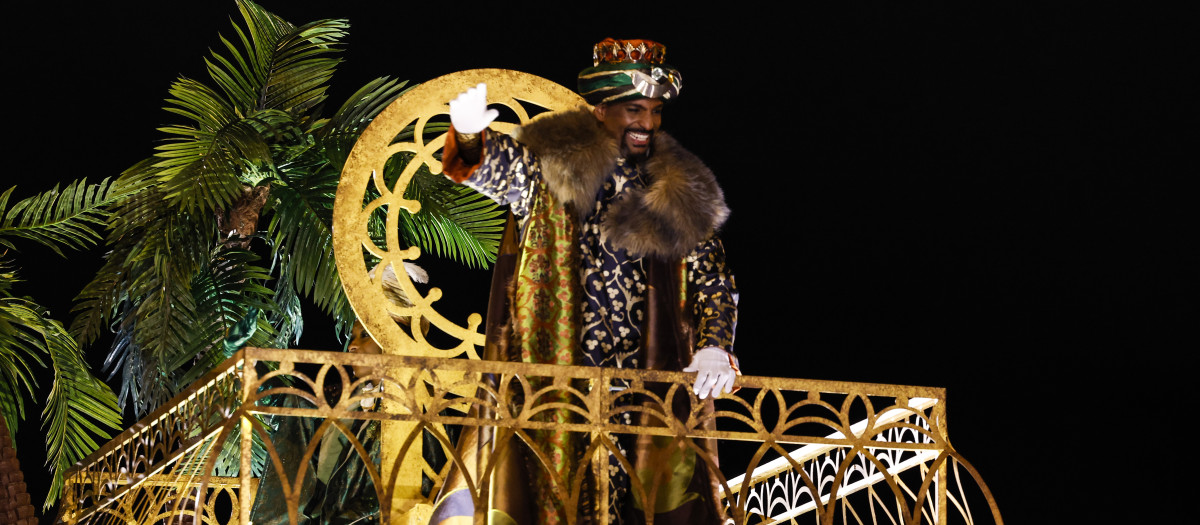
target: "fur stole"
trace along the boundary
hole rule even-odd
[[[639,167],[648,175],[649,186],[626,193],[622,199],[612,204],[601,227],[612,244],[635,255],[661,257],[670,261],[682,258],[723,224],[729,212],[714,175],[697,157],[680,146],[673,138],[660,131],[654,134],[651,156]],[[619,153],[617,141],[609,136],[586,106],[575,110],[545,115],[518,129],[513,136],[537,155],[548,190],[563,204],[579,210],[589,210],[600,187],[615,168]]]

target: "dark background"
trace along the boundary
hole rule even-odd
[[[1183,191],[1185,174],[1196,172],[1177,127],[1195,127],[1194,90],[1184,87],[1198,61],[1184,45],[1183,17],[1165,12],[1108,10],[1092,3],[968,6],[908,2],[837,8],[791,7],[786,11],[754,2],[730,2],[715,10],[644,3],[545,8],[514,4],[417,6],[396,2],[266,2],[264,6],[294,23],[348,17],[351,27],[345,60],[333,82],[333,106],[371,78],[385,75],[418,82],[465,68],[498,67],[534,73],[573,88],[576,72],[590,64],[591,44],[608,36],[658,39],[685,80],[681,98],[667,107],[663,126],[716,171],[733,213],[722,234],[742,296],[737,351],[747,374],[947,387],[952,444],[982,473],[1009,524],[1067,519],[1125,522],[1168,513],[1179,488],[1155,472],[1186,471],[1182,405],[1192,388],[1184,371],[1191,368],[1197,307],[1193,193]],[[137,2],[70,6],[48,3],[10,8],[5,75],[10,160],[2,187],[17,185],[21,197],[79,177],[110,178],[152,153],[160,126],[176,120],[162,109],[168,85],[180,75],[207,81],[202,60],[240,18],[233,2]],[[29,282],[17,293],[34,296],[67,321],[71,298],[98,268],[103,249],[61,257],[23,244],[15,258]],[[48,485],[42,477],[43,436],[32,418],[18,433],[20,455],[34,501],[40,504]],[[314,318],[301,347],[332,348],[331,331]],[[98,364],[109,349],[102,345],[86,349]]]

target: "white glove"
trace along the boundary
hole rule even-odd
[[[381,393],[383,389],[381,384],[377,389],[372,382],[369,381],[361,386],[361,392],[364,396],[372,394],[377,390]],[[365,397],[360,400],[360,405],[363,411],[373,410],[373,409],[378,397]]]
[[[449,102],[449,112],[451,121],[456,131],[460,133],[478,133],[487,127],[499,115],[497,110],[487,108],[486,93],[486,83],[480,83],[476,87],[468,89]]]
[[[731,364],[731,358],[727,352],[717,347],[706,347],[697,352],[693,357],[692,363],[682,372],[698,372],[693,389],[696,395],[701,399],[705,399],[711,394],[715,397],[732,391],[738,371]]]

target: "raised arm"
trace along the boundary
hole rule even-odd
[[[506,135],[488,130],[487,126],[498,116],[497,110],[487,108],[486,85],[481,83],[464,92],[449,102],[451,125],[443,151],[443,173],[453,181],[467,185],[502,205],[510,205],[513,213],[519,217],[526,214],[536,178],[540,176],[535,157],[522,145]]]

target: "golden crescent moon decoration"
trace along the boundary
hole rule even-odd
[[[518,122],[494,121],[491,128],[504,133],[531,120],[526,103],[553,111],[587,104],[580,96],[565,87],[535,75],[504,69],[475,69],[448,74],[416,86],[395,100],[373,120],[357,141],[346,162],[336,194],[333,218],[334,250],[338,271],[349,301],[363,326],[388,354],[479,359],[478,348],[483,346],[482,315],[471,313],[462,325],[441,315],[433,305],[442,298],[442,291],[434,286],[423,296],[403,269],[404,262],[414,261],[422,255],[419,247],[402,247],[399,236],[399,213],[418,213],[419,202],[403,198],[405,188],[423,165],[436,175],[443,172],[439,154],[445,143],[445,130],[428,131],[430,123],[448,122],[448,101],[467,89],[481,83],[488,84],[488,103],[506,106],[517,116]],[[393,318],[411,318],[414,327],[423,319],[461,343],[452,348],[435,348],[417,329],[407,333]],[[392,267],[412,306],[399,305],[384,296],[382,271],[369,276],[368,260],[379,259],[378,268]],[[405,154],[411,155],[394,185],[390,189],[383,178],[384,168],[391,158]],[[382,246],[369,235],[368,221],[382,219],[386,222],[386,238]]]

